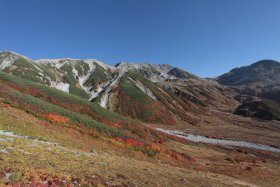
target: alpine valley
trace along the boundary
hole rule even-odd
[[[34,60],[11,51],[2,51],[0,58],[0,185],[15,186],[280,186],[280,63],[272,60],[262,60],[251,65],[234,69],[216,78],[202,78],[167,64],[155,65],[157,64],[120,62],[113,66],[94,59],[46,59]]]

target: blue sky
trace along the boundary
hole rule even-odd
[[[203,77],[213,77],[228,71],[232,68],[247,65],[262,59],[271,59],[280,60],[280,0],[274,0],[95,0],[0,0],[0,50],[11,50],[25,55],[33,59],[44,58],[60,58],[64,57],[79,58],[96,58],[109,64],[114,64],[120,61],[141,62],[147,62],[157,64],[167,63],[176,66]]]

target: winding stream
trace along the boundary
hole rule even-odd
[[[171,130],[167,130],[159,128],[156,128],[156,130],[172,135],[176,136],[180,138],[186,139],[190,141],[197,142],[201,142],[205,143],[222,145],[227,146],[235,146],[240,147],[251,148],[261,150],[270,151],[280,153],[280,149],[268,145],[252,143],[244,141],[225,140],[212,138],[208,138],[204,136],[196,135],[189,134],[181,131]]]

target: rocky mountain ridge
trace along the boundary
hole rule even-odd
[[[279,120],[280,118],[280,63],[276,61],[272,60],[262,60],[247,66],[233,69],[229,72],[220,76],[216,79],[219,83],[233,88],[239,93],[237,98],[242,104],[236,109],[234,113],[241,115],[261,118],[266,120],[270,120],[274,119]]]
[[[147,122],[169,124],[174,124],[177,118],[185,122],[195,124],[205,123],[197,116],[202,115],[208,115],[209,110],[216,109],[229,112],[234,112],[238,114],[244,114],[234,110],[242,108],[242,104],[250,101],[255,101],[254,97],[269,99],[274,98],[279,99],[278,94],[279,77],[278,73],[280,71],[278,62],[266,60],[258,62],[250,66],[239,68],[235,68],[228,73],[220,76],[214,80],[200,78],[183,70],[167,64],[162,64],[158,65],[145,63],[139,64],[124,62],[117,63],[115,66],[108,65],[96,59],[73,59],[69,58],[59,59],[48,59],[32,60],[26,57],[16,53],[8,51],[0,52],[0,70],[16,76],[50,86],[68,93],[81,97],[86,98],[90,101],[98,103],[102,107],[121,114],[142,120]]]

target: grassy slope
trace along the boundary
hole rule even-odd
[[[31,137],[27,139],[17,138],[12,139],[4,136],[0,136],[4,141],[0,140],[0,150],[4,150],[7,152],[0,155],[1,164],[0,169],[0,183],[5,183],[12,184],[18,181],[24,185],[33,177],[40,181],[51,180],[61,181],[65,180],[69,182],[78,181],[79,184],[86,184],[90,186],[100,184],[106,185],[111,184],[134,186],[132,185],[149,186],[189,186],[195,184],[199,186],[203,185],[232,186],[244,186],[249,185],[243,180],[259,184],[268,184],[272,186],[280,182],[277,174],[280,168],[270,162],[268,158],[265,163],[257,161],[261,168],[267,168],[267,170],[263,169],[254,170],[254,173],[248,172],[245,168],[252,165],[253,156],[226,149],[213,149],[207,146],[190,143],[182,144],[177,142],[166,140],[161,143],[162,151],[154,158],[150,158],[130,147],[126,148],[121,143],[101,134],[91,130],[92,128],[87,126],[76,124],[75,121],[65,124],[50,122],[9,106],[0,100],[0,129],[14,132],[18,134]],[[60,100],[77,105],[97,106],[84,99],[47,87],[0,72],[0,80],[17,85],[18,87],[27,88],[31,86],[58,98]],[[14,107],[23,107],[25,100],[28,101],[26,106],[32,108],[33,103],[45,105],[41,110],[49,109],[53,110],[53,105],[17,91],[12,90],[11,95],[15,93],[20,95],[22,102],[17,101],[19,105],[12,103]],[[150,134],[149,128],[145,128],[145,138],[149,138],[154,137],[153,142],[159,142],[160,134]],[[109,118],[118,119],[118,115],[103,109],[103,115],[97,107],[97,113],[104,116],[109,115]],[[235,162],[227,161],[242,157],[242,166],[237,166]],[[55,142],[60,146],[45,143],[36,141],[39,140]],[[197,162],[189,161],[189,157],[184,155],[191,155],[197,158]],[[10,172],[13,176],[8,179],[4,178],[6,172]],[[72,112],[70,111],[65,113],[70,119]],[[176,154],[180,154],[179,157],[173,155],[176,149]],[[6,91],[2,86],[0,92]],[[266,176],[265,180],[260,176]],[[55,107],[57,110],[64,109]],[[239,177],[242,181],[235,179]],[[136,171],[138,178],[135,178]],[[5,98],[7,94],[1,96]],[[137,129],[141,129],[141,124]]]
[[[64,92],[47,86],[44,86],[40,84],[30,81],[19,78],[15,76],[12,76],[6,73],[0,71],[0,79],[9,83],[14,84],[20,88],[26,88],[31,87],[39,90],[44,93],[48,94],[48,96],[53,97],[59,101],[60,102],[69,104],[89,107],[91,111],[106,119],[111,120],[126,119],[121,116],[115,113],[109,111],[103,108],[96,104],[90,102],[86,99],[73,95]],[[35,95],[35,97],[41,97],[36,95]],[[67,108],[70,109],[71,111],[71,108]]]
[[[267,171],[262,169],[257,170],[257,173],[246,172],[242,171],[242,167],[246,167],[251,162],[243,161],[241,166],[237,167],[234,163],[224,160],[224,156],[232,158],[236,158],[235,153],[216,150],[203,146],[182,144],[178,142],[170,141],[165,145],[172,147],[178,151],[190,154],[196,157],[201,164],[187,161],[188,160],[177,160],[170,157],[163,157],[164,151],[155,159],[146,157],[142,154],[130,149],[124,149],[114,144],[107,143],[101,138],[97,138],[88,133],[87,127],[70,126],[67,124],[61,124],[51,123],[15,108],[11,108],[0,99],[0,129],[30,137],[30,138],[17,138],[1,135],[0,150],[5,150],[5,154],[0,154],[1,163],[0,168],[0,184],[16,184],[18,183],[26,185],[34,180],[38,183],[48,181],[52,181],[63,186],[63,182],[70,184],[78,184],[88,186],[102,185],[153,186],[241,186],[251,185],[246,180],[252,180],[260,178],[254,182],[261,185],[268,184],[266,185],[275,186],[279,180],[271,177],[263,178],[265,172],[271,173],[273,168],[274,175],[279,171],[279,167],[271,167],[268,163],[264,166],[271,168]],[[229,175],[230,170],[224,170],[224,167],[232,168],[234,177],[225,176],[224,174]],[[217,173],[211,173],[217,166],[219,170]],[[4,176],[8,173],[12,175],[8,179]],[[208,169],[199,168],[208,165]],[[245,180],[246,176],[250,176],[250,178]],[[215,161],[210,159],[215,157]],[[137,171],[137,177],[134,176]],[[208,161],[209,154],[211,157]],[[240,155],[245,160],[244,156]],[[50,141],[54,143],[47,143]]]
[[[88,117],[71,111],[44,101],[34,97],[30,95],[24,94],[22,93],[9,88],[0,83],[0,88],[2,89],[1,94],[5,94],[9,96],[7,98],[10,98],[18,100],[18,102],[22,102],[20,103],[10,103],[15,106],[22,107],[19,105],[23,105],[25,104],[29,106],[30,107],[26,108],[27,112],[32,113],[35,115],[53,113],[61,115],[71,119],[71,121],[85,125],[96,129],[100,132],[102,132],[110,134],[116,136],[120,136],[121,134],[118,130],[98,122]],[[36,106],[36,111],[30,106]],[[7,102],[11,102],[7,99],[6,103]]]
[[[29,61],[24,58],[21,57],[15,61],[13,65],[17,67],[15,70],[11,71],[12,74],[23,78],[31,81],[38,82],[42,84],[46,84],[45,83],[42,79],[39,78],[40,76],[38,71]],[[7,72],[10,72],[9,68],[7,68],[3,71]]]
[[[174,124],[175,122],[170,112],[161,103],[156,101],[151,98],[137,87],[134,82],[133,82],[128,78],[131,78],[136,81],[138,80],[148,88],[154,93],[161,92],[154,84],[137,72],[129,71],[120,79],[120,83],[121,95],[122,99],[120,99],[121,105],[120,103],[121,108],[118,109],[120,113],[137,118],[144,121],[154,123],[159,123],[163,124],[170,125]]]
[[[23,99],[21,101],[26,101],[31,104],[38,105],[45,113],[50,112],[55,112],[61,115],[68,117],[77,122],[82,121],[84,125],[92,125],[96,124],[92,122],[91,118],[98,120],[102,118],[111,121],[123,121],[127,122],[132,121],[129,119],[112,112],[105,109],[96,104],[90,102],[86,99],[81,98],[74,95],[68,94],[53,88],[36,83],[13,76],[0,71],[0,80],[5,81],[5,83],[12,84],[18,87],[23,89],[30,88],[35,89],[41,91],[33,96],[35,97],[30,96],[28,91],[27,94],[24,94],[13,90],[9,91],[18,97]],[[56,101],[60,101],[55,105],[49,103],[54,97]],[[42,94],[46,94],[48,96],[43,98]],[[84,115],[73,113],[77,111]],[[41,99],[34,98],[36,97]],[[44,99],[45,101],[40,100]],[[77,108],[77,110],[74,109]]]
[[[129,76],[125,76],[120,79],[120,87],[124,90],[126,95],[130,97],[133,101],[142,103],[143,105],[148,104],[148,102],[152,102],[152,100],[136,86],[128,77]]]
[[[92,86],[94,87],[92,88],[97,88],[98,85],[104,82],[108,81],[112,78],[111,74],[102,67],[100,65],[96,64],[95,65],[96,67],[94,71],[90,76],[89,78],[85,83],[85,85]]]
[[[202,173],[175,167],[168,165],[159,164],[152,160],[146,160],[142,157],[131,150],[127,151],[134,156],[140,156],[141,159],[136,159],[126,154],[118,156],[111,151],[121,151],[115,149],[108,144],[100,142],[100,140],[92,138],[86,134],[79,137],[80,131],[59,125],[53,124],[37,125],[43,122],[28,114],[13,108],[7,108],[3,111],[4,104],[0,103],[0,110],[3,115],[0,116],[0,128],[11,131],[21,135],[30,136],[36,133],[39,137],[43,136],[47,141],[58,142],[58,145],[47,144],[43,142],[38,142],[35,138],[29,139],[16,138],[12,141],[0,141],[0,149],[6,149],[8,153],[0,155],[1,160],[0,173],[0,184],[6,183],[13,184],[17,182],[27,185],[34,177],[37,182],[54,181],[59,184],[64,180],[70,184],[74,183],[87,186],[104,185],[108,185],[147,186],[178,186],[191,185],[191,183],[202,184],[219,184],[219,181],[205,179],[204,182],[200,181],[199,177]],[[13,175],[8,179],[2,176],[6,173]],[[10,137],[0,136],[0,138],[5,139]],[[110,153],[104,151],[112,148]],[[188,180],[181,180],[188,176]],[[59,136],[57,130],[62,133]],[[137,177],[134,176],[137,170]]]
[[[66,74],[65,79],[65,83],[66,81],[69,85],[70,83],[69,89],[69,93],[76,95],[80,97],[87,98],[89,97],[82,88],[78,87],[77,88],[78,82],[74,76],[73,75],[72,69],[74,68],[68,64],[66,64],[61,67],[62,72],[63,71],[68,73]],[[80,70],[80,74],[81,73],[81,69],[80,68],[76,70],[78,70],[78,74]]]

